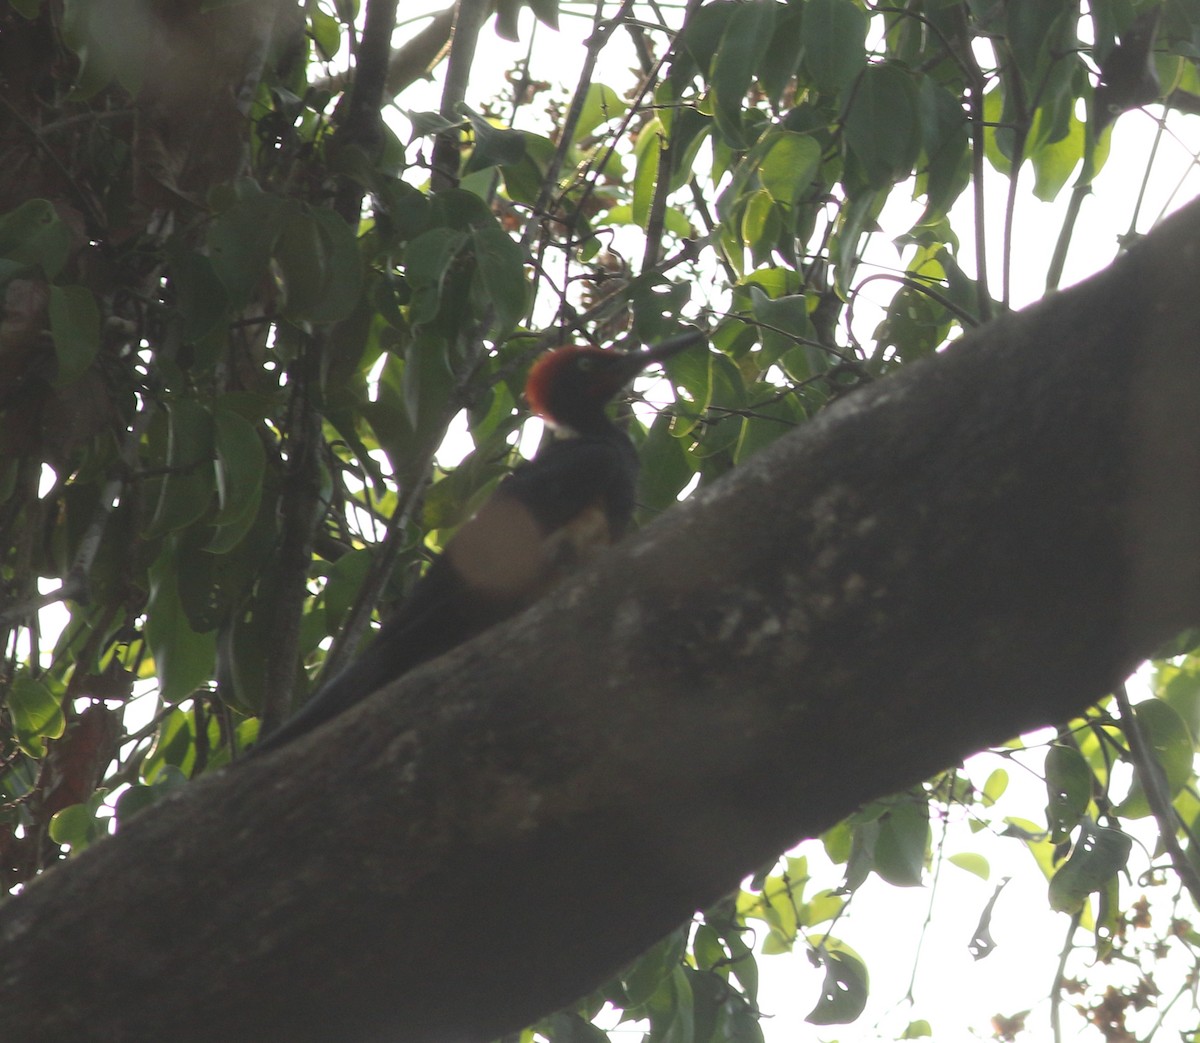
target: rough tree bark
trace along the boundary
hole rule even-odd
[[[189,786],[0,909],[0,1039],[341,1040],[486,1041],[579,995],[790,843],[821,831],[866,800],[907,786],[985,745],[1067,717],[1106,692],[1161,642],[1200,618],[1200,205],[1192,205],[1098,278],[984,329],[942,355],[854,394],[643,532],[534,610],[398,682],[306,741]]]

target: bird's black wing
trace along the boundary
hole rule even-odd
[[[443,654],[478,631],[461,613],[468,607],[468,596],[462,588],[461,580],[442,555],[434,561],[401,607],[381,628],[366,650],[315,692],[291,718],[257,745],[252,753],[280,747],[337,716],[372,693],[420,664]]]
[[[319,689],[296,714],[255,748],[260,751],[279,747],[335,717],[370,694],[424,662],[437,657],[534,602],[580,560],[620,537],[627,525],[633,508],[638,460],[631,444],[621,436],[620,440],[575,438],[553,443],[506,478],[478,513],[461,528],[443,554],[437,558],[364,653]]]
[[[618,538],[627,526],[633,510],[639,459],[633,446],[625,436],[614,430],[612,438],[566,438],[548,444],[535,459],[517,468],[501,485],[497,493],[514,496],[529,508],[545,531],[550,532],[567,524],[581,511],[591,506],[602,505]]]

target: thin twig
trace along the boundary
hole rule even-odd
[[[1200,907],[1200,875],[1184,853],[1177,837],[1177,820],[1160,767],[1149,747],[1129,700],[1127,686],[1123,683],[1114,689],[1114,697],[1121,715],[1121,726],[1128,740],[1130,758],[1160,832],[1160,841],[1170,857],[1173,867],[1196,905]]]
[[[1074,935],[1081,921],[1082,909],[1073,914],[1061,952],[1050,994],[1050,1020],[1054,1043],[1062,1043],[1061,1020],[1061,1003],[1065,980],[1066,963],[1074,947]]]
[[[874,274],[863,279],[855,287],[854,293],[848,303],[848,322],[852,322],[854,303],[864,286],[873,281],[880,280],[896,281],[902,285],[926,296],[940,305],[956,317],[967,328],[975,328],[979,323],[978,319],[960,307],[929,284],[905,275],[885,272]]]
[[[356,56],[352,85],[345,101],[346,117],[337,130],[335,140],[341,146],[358,146],[372,156],[381,147],[383,139],[380,111],[383,105],[392,35],[395,25],[398,0],[368,0],[363,31]],[[353,229],[357,229],[361,215],[363,192],[359,182],[347,177],[341,179],[334,209]]]
[[[975,233],[976,285],[980,320],[986,322],[992,318],[992,300],[988,284],[986,216],[986,201],[984,185],[985,150],[984,95],[986,79],[969,45],[963,47],[961,59],[967,71],[970,84],[970,120],[972,144],[972,184]]]
[[[300,629],[316,530],[321,514],[319,460],[322,435],[321,419],[313,401],[312,377],[320,350],[309,344],[288,371],[291,390],[287,428],[286,460],[279,505],[281,532],[273,570],[275,580],[269,601],[271,638],[265,668],[266,679],[261,718],[262,734],[266,735],[283,721],[291,704],[298,656]]]
[[[456,125],[436,135],[431,158],[431,188],[434,193],[454,187],[457,183],[460,157],[460,132],[457,125],[462,115],[460,106],[465,100],[479,35],[490,7],[488,0],[459,0],[439,111],[442,118]]]
[[[610,39],[613,31],[632,6],[634,0],[625,0],[618,12],[607,21],[602,18],[603,2],[597,2],[592,32],[585,42],[585,57],[575,91],[559,132],[559,141],[543,177],[542,186],[533,209],[535,216],[545,212],[557,185],[558,177],[568,152],[574,141],[574,133],[582,114],[588,87],[592,81],[599,55]],[[535,221],[524,232],[521,245],[527,256],[530,252]]]
[[[58,588],[32,597],[10,606],[0,616],[0,629],[14,626],[46,606],[68,600],[87,601],[89,593],[89,575],[113,509],[130,476],[135,470],[140,442],[158,408],[157,401],[145,395],[141,406],[123,440],[119,461],[113,468],[99,498],[95,511],[65,578]]]
[[[369,623],[371,614],[394,567],[405,531],[430,481],[434,459],[451,421],[467,402],[467,390],[473,382],[483,357],[481,335],[474,338],[474,363],[457,383],[439,421],[426,442],[410,461],[408,474],[399,478],[398,502],[388,522],[388,527],[347,615],[343,626],[335,637],[323,663],[318,685],[334,676],[357,647]],[[481,326],[485,330],[490,323],[488,318]]]

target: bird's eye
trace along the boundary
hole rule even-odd
[[[577,357],[576,366],[582,372],[590,372],[594,367],[596,359],[588,355],[581,355]]]

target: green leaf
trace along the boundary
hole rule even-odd
[[[1089,895],[1105,887],[1110,878],[1126,866],[1132,845],[1131,837],[1118,830],[1087,823],[1082,827],[1080,836],[1067,860],[1054,875],[1049,885],[1049,901],[1052,908],[1058,912],[1074,913],[1082,907]]]
[[[761,325],[759,333],[764,350],[776,358],[796,346],[797,338],[814,339],[815,335],[808,312],[807,301],[803,294],[786,295],[773,300],[756,284],[748,284],[752,316]]]
[[[883,879],[895,886],[920,886],[930,837],[928,803],[912,799],[899,804],[880,819],[874,851],[874,868]]]
[[[406,354],[402,377],[403,402],[409,423],[416,432],[426,431],[441,418],[454,385],[454,379],[447,353],[447,345],[443,339],[432,335],[416,337]]]
[[[1159,664],[1154,681],[1154,689],[1157,697],[1175,709],[1180,715],[1193,737],[1200,733],[1200,659],[1193,653],[1179,666],[1172,664]]]
[[[330,261],[320,227],[314,215],[306,208],[288,200],[281,214],[280,233],[274,247],[274,259],[282,280],[285,298],[284,312],[291,317],[305,317],[322,292],[328,273]]]
[[[410,321],[414,326],[430,322],[436,317],[440,307],[442,286],[448,270],[468,241],[465,233],[450,228],[438,227],[422,234],[410,242],[405,250],[406,276],[413,293],[409,314]]]
[[[216,487],[218,507],[212,523],[218,526],[227,526],[254,516],[261,500],[266,464],[266,456],[263,443],[254,425],[238,413],[219,404],[214,416],[216,463]]]
[[[149,569],[150,595],[146,610],[145,634],[160,683],[161,697],[166,703],[177,703],[211,680],[215,664],[216,640],[214,633],[198,634],[189,625],[180,600],[178,586],[178,563],[174,541],[170,542]]]
[[[83,286],[51,286],[49,305],[50,327],[58,365],[54,383],[56,387],[63,387],[77,380],[91,366],[100,345],[100,313],[94,295]]]
[[[677,963],[645,1005],[651,1024],[649,1039],[671,1043],[695,1040],[695,999],[692,989],[688,970]]]
[[[693,234],[693,230],[684,214],[677,210],[670,208],[666,211],[664,225],[666,230],[682,238],[687,238]],[[604,216],[604,224],[609,225],[637,225],[631,206],[624,204],[612,207]]]
[[[772,107],[778,107],[782,97],[796,72],[803,55],[803,40],[801,34],[802,6],[793,4],[784,9],[780,8],[776,14],[776,24],[766,51],[756,67],[759,81]]]
[[[665,367],[673,385],[682,390],[683,396],[677,407],[671,431],[675,437],[682,438],[691,432],[710,406],[713,392],[713,355],[709,352],[686,351],[669,361]]]
[[[159,536],[182,529],[201,517],[211,506],[215,480],[213,468],[213,420],[208,411],[195,399],[179,399],[167,405],[168,428],[167,475],[163,481],[155,514],[148,531],[148,536]]]
[[[655,945],[621,973],[620,978],[629,1006],[639,1006],[649,1001],[682,961],[687,939],[686,931],[677,930]]]
[[[803,65],[812,83],[820,91],[838,95],[851,85],[866,63],[866,38],[868,23],[866,13],[851,0],[810,0],[804,7],[800,35],[804,48]]]
[[[260,713],[263,707],[267,681],[267,665],[270,655],[271,631],[265,617],[267,613],[262,598],[255,597],[249,601],[249,610],[237,613],[227,634],[222,634],[222,640],[228,640],[222,651],[227,652],[235,705],[247,713]]]
[[[324,591],[324,608],[326,633],[334,633],[341,626],[346,614],[354,603],[374,557],[370,549],[360,548],[341,556],[330,570]]]
[[[835,919],[846,906],[846,899],[828,890],[823,890],[815,895],[810,901],[804,903],[798,912],[799,922],[803,927],[812,927],[821,923]]]
[[[684,23],[683,35],[686,52],[692,60],[692,64],[681,58],[673,63],[671,74],[672,85],[676,95],[697,68],[706,78],[730,20],[736,12],[736,3],[718,1],[701,5]]]
[[[735,148],[742,149],[748,145],[743,128],[743,114],[746,108],[745,97],[755,73],[769,45],[774,30],[776,13],[779,7],[773,0],[750,0],[734,9],[713,60],[710,80],[712,88],[716,125],[726,141]]]
[[[312,30],[312,38],[323,61],[330,61],[337,55],[341,45],[341,28],[337,18],[325,12],[315,4],[308,7],[309,20]]]
[[[1194,743],[1189,729],[1175,709],[1162,700],[1150,699],[1134,706],[1135,717],[1143,738],[1154,759],[1151,769],[1161,769],[1169,798],[1174,799],[1188,782],[1192,774]],[[1151,813],[1140,778],[1135,776],[1129,795],[1116,808],[1118,814],[1130,818],[1145,817]]]
[[[97,813],[108,791],[102,789],[94,792],[86,802],[74,804],[61,809],[51,817],[49,828],[50,839],[57,844],[70,846],[72,855],[76,855],[108,832],[109,818],[97,819]]]
[[[825,976],[821,996],[817,1004],[805,1019],[809,1022],[818,1025],[849,1024],[860,1016],[866,1004],[869,988],[868,974],[865,966],[856,954],[849,951],[829,949],[823,952],[814,951],[814,959],[825,966]]]
[[[920,78],[919,101],[922,149],[925,159],[923,186],[927,201],[926,213],[922,218],[923,223],[944,215],[969,183],[970,171],[968,124],[960,99],[929,75]]]
[[[613,120],[620,119],[628,110],[628,105],[616,91],[602,84],[592,82],[588,86],[575,129],[574,144],[589,136],[597,128]]]
[[[0,218],[0,255],[22,266],[38,265],[49,280],[58,276],[70,252],[70,233],[65,224],[59,219],[52,203],[44,199],[31,199]]]
[[[986,881],[990,876],[990,865],[986,858],[976,853],[970,852],[962,852],[949,856],[950,863],[965,871],[973,874]]]
[[[1059,844],[1065,842],[1086,812],[1091,799],[1092,774],[1086,760],[1078,750],[1072,747],[1055,744],[1050,747],[1045,761],[1046,785],[1048,796],[1047,819],[1050,829],[1052,843]]]
[[[642,465],[639,479],[638,494],[639,516],[648,520],[675,503],[678,495],[691,479],[694,473],[682,440],[672,434],[672,426],[677,420],[668,413],[664,412],[657,415],[645,440],[638,451]]]
[[[452,121],[445,118],[438,112],[401,109],[401,113],[409,120],[413,131],[411,140],[415,140],[421,137],[432,136],[463,125],[461,121]]]
[[[65,730],[65,719],[61,710],[60,699],[43,680],[35,678],[23,671],[17,674],[9,689],[6,701],[15,736],[22,749],[31,756],[40,757],[45,755],[45,739],[59,738]]]
[[[1048,67],[1052,64],[1067,64],[1066,59],[1078,45],[1073,26],[1078,19],[1078,10],[1075,4],[1066,0],[1042,0],[1038,3],[1019,4],[1005,4],[1005,34],[1018,68],[1029,88],[1038,87],[1044,96],[1046,86],[1045,79]]]
[[[743,215],[741,226],[742,237],[745,244],[750,249],[753,262],[756,266],[769,263],[775,246],[782,230],[782,224],[774,202],[766,191],[760,190],[752,195],[747,202]]]
[[[115,810],[118,823],[124,823],[141,811],[153,804],[157,798],[156,787],[139,783],[130,786],[117,800]]]
[[[539,21],[555,31],[559,29],[559,0],[527,0],[529,6]]]
[[[759,984],[758,966],[752,950],[740,933],[735,930],[724,933],[724,939],[731,955],[733,975],[741,987],[748,1001],[752,1004],[756,1002]]]
[[[739,464],[792,430],[806,419],[802,404],[796,396],[790,395],[765,402],[745,418],[734,456],[734,463]]]
[[[203,338],[228,319],[229,304],[228,295],[209,258],[195,251],[180,253],[173,257],[171,267],[171,279],[175,294],[175,304],[182,321],[182,334],[185,342],[192,343]]]
[[[998,172],[1006,176],[1010,174],[1012,167],[1010,148],[1010,135],[1002,135],[1000,131],[1003,112],[1004,96],[1000,86],[984,93],[984,151],[987,158]]]
[[[232,307],[243,308],[258,290],[267,270],[284,219],[284,204],[280,198],[265,193],[248,179],[234,185],[234,202],[209,225],[206,240],[214,272],[225,288]]]
[[[759,176],[764,189],[776,201],[787,206],[793,206],[803,193],[807,190],[820,167],[821,159],[821,149],[817,140],[810,135],[784,130],[779,132],[772,142],[759,167]]]
[[[525,134],[521,131],[499,128],[493,125],[488,119],[463,105],[462,109],[470,122],[474,132],[475,144],[465,168],[466,174],[496,166],[516,164],[525,154]]]
[[[861,162],[872,187],[885,188],[911,174],[919,154],[921,139],[916,87],[911,76],[895,65],[869,65],[860,79],[851,101],[845,124],[846,142]]]
[[[633,185],[632,213],[634,223],[643,228],[647,226],[650,209],[659,172],[662,146],[665,140],[665,130],[661,121],[656,116],[640,132],[635,147],[636,164]]]
[[[1070,117],[1068,134],[1057,141],[1042,145],[1032,152],[1030,157],[1035,173],[1034,195],[1043,202],[1049,202],[1055,199],[1084,156],[1086,135],[1084,124],[1072,113]]]
[[[332,210],[318,208],[311,212],[318,229],[324,255],[328,258],[326,275],[322,281],[319,294],[307,312],[308,319],[316,323],[331,323],[340,321],[350,315],[357,305],[363,284],[363,262],[353,228]]]
[[[849,297],[849,286],[857,270],[860,244],[863,235],[876,227],[876,219],[888,197],[887,192],[871,190],[852,198],[847,206],[843,206],[838,229],[829,250],[835,261],[836,289],[843,300]]]
[[[552,1043],[610,1043],[609,1035],[574,1012],[559,1012],[539,1022],[536,1027],[538,1034],[545,1037]],[[525,1035],[521,1036],[520,1043],[526,1043]],[[531,1031],[528,1039],[532,1043],[533,1035]]]
[[[515,328],[524,316],[529,302],[529,290],[524,273],[524,257],[520,246],[494,221],[476,228],[471,232],[478,275],[496,317],[491,328],[498,336],[504,336]]]
[[[989,806],[995,803],[1007,789],[1009,778],[1008,773],[1002,768],[997,768],[990,773],[983,786],[982,793],[984,804]]]
[[[930,354],[942,343],[948,330],[946,310],[926,294],[909,286],[904,286],[893,296],[884,319],[875,330],[876,354],[887,348],[895,348],[894,356],[905,363]]]
[[[523,202],[531,205],[535,203],[540,193],[543,181],[556,153],[556,145],[546,137],[526,132],[524,153],[518,163],[500,166],[505,188],[513,202]],[[579,214],[579,230],[582,235],[584,218]],[[618,163],[617,170],[621,171]]]

